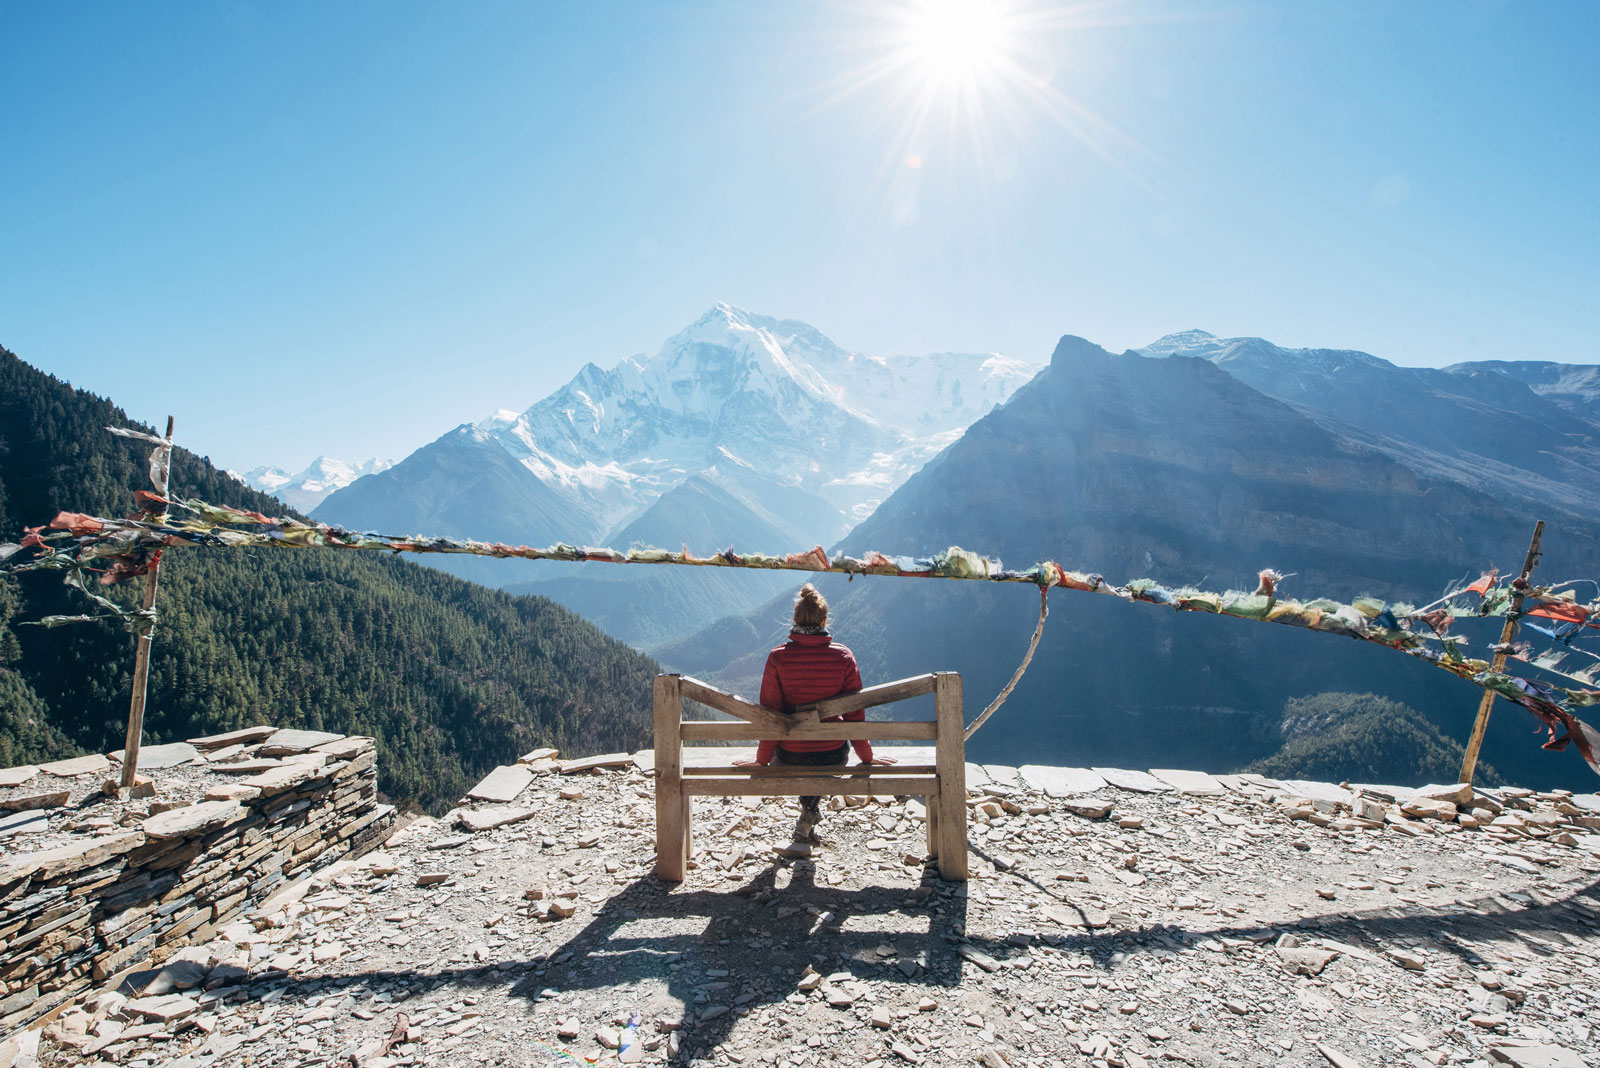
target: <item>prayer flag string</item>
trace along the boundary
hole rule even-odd
[[[219,547],[326,548],[397,553],[465,554],[499,558],[758,569],[1035,584],[1045,594],[1057,587],[1186,611],[1211,613],[1342,635],[1397,650],[1487,689],[1531,711],[1549,730],[1545,748],[1560,750],[1571,742],[1599,774],[1600,734],[1575,716],[1575,709],[1600,705],[1600,689],[1594,689],[1600,658],[1573,643],[1600,635],[1600,599],[1584,604],[1575,589],[1590,579],[1527,586],[1519,618],[1557,643],[1536,657],[1524,642],[1507,651],[1525,663],[1578,685],[1562,687],[1491,669],[1489,659],[1467,655],[1467,639],[1449,631],[1458,619],[1510,616],[1514,584],[1492,571],[1422,607],[1359,596],[1348,603],[1322,598],[1303,601],[1279,596],[1282,574],[1261,570],[1256,590],[1219,593],[1137,579],[1118,586],[1096,573],[1072,570],[1048,560],[1022,570],[1006,569],[999,560],[954,546],[928,557],[893,556],[877,552],[832,558],[820,546],[785,556],[725,549],[705,556],[650,547],[621,550],[561,543],[543,548],[447,537],[399,536],[357,531],[139,490],[140,515],[120,520],[63,511],[45,527],[27,528],[21,543],[0,546],[0,563],[31,547],[38,553],[4,570],[61,569],[68,583],[93,598],[102,611],[93,616],[51,616],[37,622],[44,626],[111,617],[137,633],[153,625],[155,615],[128,609],[90,591],[88,573],[107,586],[150,571],[165,548],[183,545]],[[1566,670],[1571,652],[1594,661],[1581,670]]]

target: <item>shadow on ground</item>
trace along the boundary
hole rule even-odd
[[[390,969],[289,979],[277,996],[288,1001],[358,980],[503,989],[532,1005],[546,992],[610,991],[618,1014],[639,1012],[644,1020],[682,1017],[680,1064],[708,1054],[748,1012],[786,1003],[807,964],[824,973],[849,972],[855,979],[948,988],[960,986],[963,962],[1002,971],[1009,956],[1026,953],[1027,938],[969,936],[966,886],[942,882],[930,866],[915,887],[871,886],[850,890],[818,885],[811,861],[777,861],[731,889],[690,889],[642,876],[612,895],[587,923],[547,953],[495,965],[427,970]],[[1040,931],[1052,945],[1082,954],[1098,968],[1113,970],[1142,945],[1180,946],[1208,939],[1266,942],[1286,931],[1335,940],[1370,952],[1427,943],[1477,964],[1471,943],[1516,938],[1531,952],[1555,958],[1560,950],[1533,935],[1565,933],[1592,921],[1600,901],[1600,880],[1534,896],[1524,894],[1510,907],[1494,896],[1446,907],[1395,907],[1322,916],[1309,926],[1281,923],[1159,925],[1129,929]],[[1069,912],[1077,907],[1070,892],[1018,872],[992,878],[1025,880]],[[646,993],[653,980],[665,986]]]

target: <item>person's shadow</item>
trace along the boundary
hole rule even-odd
[[[623,987],[631,982],[665,978],[667,991],[647,1003],[617,1003],[616,1014],[641,1013],[641,1031],[656,1035],[656,1019],[681,1020],[679,1061],[702,1057],[726,1039],[739,1019],[764,1007],[823,996],[797,989],[807,966],[822,974],[828,994],[854,998],[854,1005],[835,1011],[850,1012],[864,1004],[855,980],[955,987],[961,980],[967,902],[964,884],[944,882],[930,864],[917,886],[844,889],[818,885],[811,860],[776,860],[757,871],[748,883],[729,889],[686,890],[644,875],[612,897],[581,930],[548,954],[545,965],[513,987],[512,993],[535,1001],[547,987],[562,991]],[[775,1038],[804,1039],[793,1032],[799,1011],[792,1011]],[[826,976],[847,971],[852,978],[827,985]],[[588,1032],[607,1021],[580,1020]],[[915,1004],[886,1006],[915,1011]],[[574,1045],[587,1043],[587,1032]],[[691,881],[706,875],[690,872]]]

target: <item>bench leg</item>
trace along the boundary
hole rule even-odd
[[[958,673],[936,673],[935,688],[935,707],[937,726],[936,755],[939,783],[938,863],[941,876],[946,880],[965,881],[968,877],[967,835],[962,682]]]
[[[687,864],[688,822],[688,798],[682,789],[680,720],[681,710],[680,681],[677,675],[660,675],[654,681],[654,741],[655,747],[657,876],[665,882],[682,882]]]
[[[940,817],[938,796],[930,795],[924,799],[926,808],[926,853],[936,858],[939,854],[939,825]]]

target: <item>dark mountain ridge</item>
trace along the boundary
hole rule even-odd
[[[1426,478],[1447,480],[1523,504],[1570,513],[1591,520],[1600,519],[1600,424],[1592,407],[1600,391],[1594,368],[1543,364],[1463,364],[1447,369],[1402,367],[1367,353],[1350,350],[1281,347],[1259,338],[1217,338],[1200,330],[1168,336],[1135,353],[1156,357],[1183,355],[1205,359],[1257,390],[1291,404],[1329,431],[1377,450]],[[1592,390],[1591,408],[1581,403],[1586,389]]]

